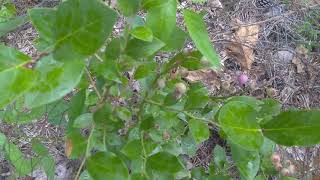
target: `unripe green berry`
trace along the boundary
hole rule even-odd
[[[158,79],[157,83],[159,88],[162,89],[166,86],[166,83],[164,79]]]
[[[287,168],[283,168],[281,171],[281,174],[284,176],[289,176],[290,172]]]
[[[280,163],[281,159],[280,155],[277,153],[273,153],[271,157],[271,160],[273,164],[275,164]]]
[[[183,83],[177,83],[175,86],[175,92],[179,95],[181,95],[185,93],[187,89],[186,90],[186,85]]]

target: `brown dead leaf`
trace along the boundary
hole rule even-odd
[[[73,147],[71,139],[66,139],[65,144],[65,153],[68,158],[72,157],[71,156],[72,151]]]
[[[203,70],[192,71],[188,71],[185,77],[184,77],[189,83],[193,83],[201,81],[204,81],[210,79],[216,79],[217,75],[212,70],[208,69],[201,69]]]
[[[228,47],[226,48],[230,51],[228,53],[235,58],[242,67],[243,69],[247,70],[251,69],[251,66],[254,60],[254,54],[253,49],[252,47],[256,45],[258,40],[258,36],[259,30],[260,29],[259,25],[252,25],[250,26],[241,26],[235,34],[235,39],[234,37],[233,42],[229,43]]]
[[[299,74],[304,72],[304,65],[299,58],[295,56],[292,61],[292,63],[296,65],[297,69],[297,73],[299,73]]]

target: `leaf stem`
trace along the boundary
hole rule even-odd
[[[100,100],[102,97],[96,86],[96,85],[92,77],[90,72],[86,66],[85,69],[85,70],[91,85],[92,85],[93,88]]]
[[[146,170],[147,155],[144,144],[144,139],[143,132],[141,132],[140,135],[141,142],[143,155],[143,162],[144,160],[143,165],[143,173],[146,177],[148,180],[150,180],[150,178],[147,173]]]

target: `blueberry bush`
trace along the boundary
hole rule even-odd
[[[281,159],[274,151],[275,145],[292,146],[311,146],[320,142],[320,110],[282,110],[278,101],[271,99],[259,100],[253,97],[242,96],[226,97],[213,97],[201,83],[187,83],[179,73],[172,77],[171,72],[184,68],[188,70],[211,69],[219,72],[222,68],[220,60],[210,41],[202,15],[191,10],[184,9],[183,14],[186,30],[176,25],[177,0],[117,0],[117,10],[112,9],[104,2],[97,0],[66,0],[54,8],[30,8],[26,17],[10,17],[10,5],[5,6],[8,12],[0,17],[0,37],[23,23],[30,20],[40,36],[34,43],[40,53],[38,57],[32,58],[10,47],[0,44],[0,118],[7,123],[24,124],[41,117],[45,112],[50,123],[62,126],[65,130],[66,154],[68,158],[81,160],[81,164],[74,179],[124,179],[140,180],[163,179],[232,179],[229,169],[236,166],[240,177],[247,180],[266,179],[271,175],[281,174],[281,178],[294,179],[294,167],[284,169],[278,165]],[[50,179],[54,179],[54,161],[46,147],[37,141],[32,142],[33,158],[27,158],[14,143],[10,142],[4,134],[0,133],[0,148],[6,158],[16,169],[12,176],[17,178],[29,175],[34,168],[42,168]],[[208,169],[204,170],[198,167],[188,167],[185,155],[191,157],[195,155],[198,145],[208,139],[212,129],[218,131],[221,139],[226,140],[228,148],[216,145],[213,151],[213,158]],[[120,16],[125,20],[124,28],[118,34],[113,30]],[[193,51],[183,51],[187,39],[192,40],[197,49]],[[164,53],[171,54],[169,59],[154,60]],[[132,89],[132,82],[138,82],[139,90]],[[233,165],[227,158],[227,154],[231,154]],[[66,96],[72,99],[66,101]]]

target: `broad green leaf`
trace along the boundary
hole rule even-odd
[[[260,101],[264,103],[260,105],[261,109],[259,113],[262,118],[262,122],[266,122],[271,119],[273,118],[271,117],[278,115],[281,111],[281,105],[278,101],[271,99],[265,99]]]
[[[210,133],[208,125],[204,122],[200,120],[194,119],[190,119],[189,123],[189,127],[191,131],[191,133],[197,144],[198,144],[208,139],[210,135]]]
[[[275,142],[282,145],[289,146],[309,146],[314,145],[320,143],[320,135],[319,131],[320,125],[320,110],[312,110],[306,111],[308,110],[300,111],[294,110],[290,110],[281,113],[270,120],[266,123],[261,125],[262,129],[264,135]]]
[[[1,95],[0,100],[0,108],[2,108],[6,105],[13,101],[31,88],[36,80],[37,76],[38,75],[31,70],[19,65],[20,66],[13,67],[0,72],[0,83],[1,81],[0,92]]]
[[[122,152],[128,157],[132,160],[138,159],[141,158],[143,150],[142,148],[141,141],[139,138],[138,140],[134,140],[129,142],[122,148],[121,152]]]
[[[12,48],[7,47],[1,44],[0,45],[0,80],[1,84],[0,89],[0,108],[1,108],[13,101],[20,96],[26,91],[31,88],[37,76],[37,74],[31,70],[24,67],[24,64],[28,63],[32,59],[24,54]]]
[[[93,118],[93,114],[91,113],[86,113],[84,114],[83,114],[77,117],[74,121],[73,127],[78,128],[90,128],[92,124]]]
[[[23,64],[31,60],[32,59],[28,56],[17,50],[13,48],[8,47],[2,44],[0,44],[0,72],[13,67],[18,66],[21,64]]]
[[[183,169],[183,168],[177,157],[173,155],[166,152],[159,152],[155,154],[149,157],[148,157],[146,165],[147,169],[147,171],[151,172],[154,171],[161,173],[175,173]]]
[[[254,97],[248,96],[234,96],[230,98],[227,102],[235,101],[238,102],[242,102],[250,106],[256,110],[256,111],[260,111],[261,109],[261,107],[259,106],[263,105],[263,102],[262,102],[258,100]]]
[[[267,180],[267,178],[262,175],[259,175],[255,177],[254,180]]]
[[[115,38],[113,39],[112,39],[110,43],[107,46],[105,52],[105,59],[107,60],[111,59],[114,60],[118,58],[119,57],[122,50],[121,46],[121,42],[120,38]]]
[[[141,0],[117,0],[117,4],[119,9],[122,13],[122,14],[126,16],[130,16],[135,15],[138,11],[140,7]]]
[[[258,123],[257,116],[257,112],[253,108],[253,107],[243,102],[231,101],[223,106],[220,110],[218,117],[218,121],[219,121],[222,129],[230,140],[234,143],[239,145],[243,148],[249,150],[259,150],[263,143],[263,138],[260,127]]]
[[[132,119],[132,114],[130,110],[125,107],[119,107],[115,110],[116,112],[118,117],[122,120],[127,121],[131,121]]]
[[[36,29],[39,34],[40,38],[36,41],[38,42],[37,47],[39,50],[43,51],[52,50],[49,48],[53,48],[54,40],[54,34],[56,15],[56,10],[51,8],[33,8],[35,9],[30,9],[28,12],[33,25]]]
[[[55,176],[55,162],[53,158],[49,153],[48,149],[38,141],[32,141],[32,149],[36,154],[37,152],[38,158],[37,156],[38,162],[38,167],[44,170],[46,174],[47,175],[49,180],[54,180]]]
[[[220,147],[222,146],[216,145],[213,151],[213,158],[215,166],[216,166],[221,169],[223,169],[227,161],[226,157],[226,153],[224,149],[225,148]]]
[[[85,103],[86,99],[86,89],[83,89],[74,95],[73,96],[70,102],[70,107],[68,110],[68,119],[67,131],[71,130],[76,123],[74,123],[75,119],[82,115],[85,111],[85,107],[86,107]],[[92,120],[92,116],[91,118],[91,122],[90,120],[88,120],[91,124]]]
[[[258,172],[259,171],[260,163],[260,157],[258,152],[256,151],[248,151],[235,144],[231,144],[231,148],[232,158],[234,161],[236,166],[240,173],[242,178],[248,180],[253,180]]]
[[[133,28],[131,29],[137,28],[135,27],[145,26],[145,23],[143,18],[137,15],[136,16],[130,17],[128,17],[128,21],[127,19],[129,25]]]
[[[14,30],[21,25],[25,24],[29,19],[29,17],[25,16],[18,16],[14,18],[4,22],[0,22],[0,37],[1,37],[8,33],[9,32]]]
[[[73,130],[68,132],[68,134],[66,134],[66,141],[70,143],[69,147],[67,148],[71,148],[71,154],[69,158],[74,159],[79,158],[85,154],[87,146],[87,136],[86,138],[82,136],[80,131],[77,129],[73,129]]]
[[[52,56],[48,56],[41,59],[38,63],[35,69],[40,75],[35,84],[28,92],[25,97],[25,101],[27,106],[31,108],[43,105],[57,100],[64,96],[68,93],[72,91],[75,86],[80,82],[82,74],[84,68],[84,64],[80,62],[75,62],[77,61],[71,62],[61,63],[54,60]]]
[[[192,39],[196,46],[199,50],[209,61],[214,69],[220,69],[221,65],[218,54],[217,53],[213,48],[213,47],[209,39],[209,37],[208,33],[206,29],[206,26],[203,20],[202,16],[190,10],[184,10],[184,18],[187,28]]]
[[[94,180],[90,175],[87,170],[86,170],[82,172],[79,178],[79,180]]]
[[[114,179],[121,180],[125,180],[129,179],[129,172],[124,162],[118,157],[114,154],[110,152],[99,152],[94,155],[88,158],[87,163],[87,169],[91,177],[96,180]]]
[[[131,57],[134,58],[138,59],[139,58],[145,58],[153,55],[158,52],[161,48],[165,46],[165,44],[160,40],[154,37],[152,42],[148,42],[137,39],[133,39],[129,41],[126,48],[125,53]]]
[[[94,122],[99,126],[103,126],[107,129],[105,130],[112,131],[117,130],[121,128],[123,128],[123,121],[119,120],[119,118],[113,116],[112,112],[113,108],[111,104],[106,103],[105,105],[96,111],[93,115]]]
[[[12,3],[14,2],[8,1],[4,1],[6,2],[1,1],[0,6],[0,22],[3,22],[9,20],[9,19],[14,17],[16,14],[16,9],[14,4]]]
[[[148,178],[146,177],[144,177],[146,176],[140,173],[135,173],[131,175],[131,180],[148,180]]]
[[[177,27],[175,27],[171,33],[170,36],[167,37],[167,39],[163,39],[166,45],[163,49],[165,51],[170,51],[179,50],[183,48],[187,37],[186,31],[185,33],[181,28]]]
[[[206,177],[206,173],[204,168],[200,166],[201,167],[196,167],[191,169],[191,173],[192,179],[205,179]]]
[[[117,19],[117,15],[115,11],[111,9],[101,2],[97,0],[69,0],[60,4],[57,9],[55,26],[54,30],[55,48],[54,55],[55,59],[63,61],[67,61],[84,58],[93,54],[101,47],[106,40],[110,34]]]
[[[164,0],[160,6],[155,6],[149,9],[148,8],[148,13],[146,19],[146,24],[152,31],[155,37],[159,38],[161,41],[166,42],[165,40],[168,40],[172,32],[175,30],[176,26],[176,18],[177,4],[176,0]]]
[[[35,167],[37,164],[30,159],[26,159],[23,154],[18,147],[14,144],[9,142],[4,134],[0,133],[0,148],[4,154],[6,159],[10,161],[10,163],[14,166],[16,171],[19,176],[24,176],[31,172]]]
[[[207,89],[202,85],[197,83],[198,84],[193,84],[191,85],[189,90],[187,93],[187,99],[184,107],[186,110],[197,109],[202,109],[208,103],[209,99],[209,94]]]
[[[141,79],[146,77],[152,73],[156,74],[155,70],[156,72],[157,63],[153,62],[149,62],[151,63],[144,63],[137,68],[135,72],[134,77],[136,80]]]
[[[46,106],[46,110],[48,121],[49,123],[54,125],[65,126],[66,124],[65,118],[65,114],[69,107],[69,106],[68,102],[63,99],[61,99],[59,100],[54,102],[47,105],[44,106]]]
[[[151,42],[153,39],[153,34],[151,29],[147,27],[140,26],[135,28],[131,31],[131,35],[136,38],[144,41]]]
[[[190,136],[184,136],[186,137],[182,137],[181,142],[181,146],[184,152],[184,154],[186,154],[191,157],[195,155],[197,150],[197,145],[194,139]]]
[[[263,156],[268,156],[270,157],[274,151],[276,144],[272,141],[265,137],[264,136],[264,140],[263,144],[260,149],[260,154]]]
[[[97,76],[101,76],[108,80],[110,80],[120,84],[122,83],[121,78],[121,73],[119,68],[118,61],[115,60],[117,59],[107,59],[102,62],[97,60],[92,62],[91,64],[91,68],[92,72],[96,73]]]

